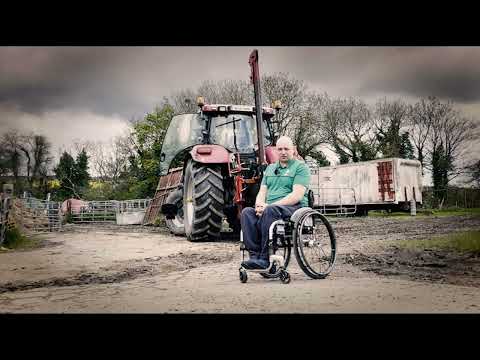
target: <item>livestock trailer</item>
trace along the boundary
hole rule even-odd
[[[402,210],[409,210],[413,199],[416,207],[422,204],[422,176],[421,165],[419,161],[399,158],[388,158],[326,167],[310,166],[312,178],[310,187],[314,194],[314,207],[320,209],[325,213],[355,214],[368,215],[368,210],[379,209]]]

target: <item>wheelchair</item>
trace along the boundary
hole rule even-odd
[[[279,278],[283,284],[288,284],[291,279],[287,269],[291,257],[292,247],[299,266],[305,274],[314,279],[322,279],[328,276],[333,269],[336,258],[336,238],[331,225],[326,217],[318,211],[309,207],[304,207],[295,211],[291,217],[274,221],[269,228],[269,236],[267,245],[269,256],[269,267],[265,269],[248,269],[242,266],[238,270],[241,283],[246,283],[248,279],[247,272],[259,273],[263,277],[269,279]],[[243,241],[243,233],[240,232],[240,246],[242,261],[244,261],[246,248]]]

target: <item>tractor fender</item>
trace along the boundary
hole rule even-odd
[[[190,153],[193,160],[200,163],[214,163],[218,164],[225,163],[230,163],[230,155],[228,151],[223,147],[219,145],[195,145],[190,152]]]
[[[266,146],[265,151],[266,159],[268,164],[271,164],[277,161],[278,161],[279,157],[277,152],[275,146]]]

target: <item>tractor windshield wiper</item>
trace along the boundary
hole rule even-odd
[[[243,120],[240,118],[237,119],[233,118],[233,119],[224,123],[217,125],[215,126],[218,127],[222,126],[239,121]]]
[[[236,128],[235,123],[242,120],[242,118],[237,118],[237,119],[233,117],[232,120],[226,122],[218,125],[216,125],[216,127],[223,126],[232,123],[233,125],[233,136],[234,146],[237,152],[239,151],[237,145],[237,141]]]

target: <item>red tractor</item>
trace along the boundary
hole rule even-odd
[[[251,79],[254,85],[255,106],[224,104],[205,104],[202,97],[197,98],[198,113],[177,115],[172,118],[162,146],[160,162],[160,175],[166,176],[176,164],[184,163],[176,172],[181,174],[176,177],[178,185],[171,191],[161,207],[161,211],[166,217],[167,226],[174,234],[185,234],[190,241],[200,241],[218,238],[222,227],[224,217],[235,232],[240,230],[239,215],[244,207],[254,205],[256,196],[259,189],[265,167],[278,159],[274,146],[276,140],[272,129],[273,118],[276,112],[273,108],[261,107],[260,88],[258,64],[258,53],[255,49],[251,54],[249,62],[252,70]],[[281,109],[278,101],[275,106],[276,110]]]

